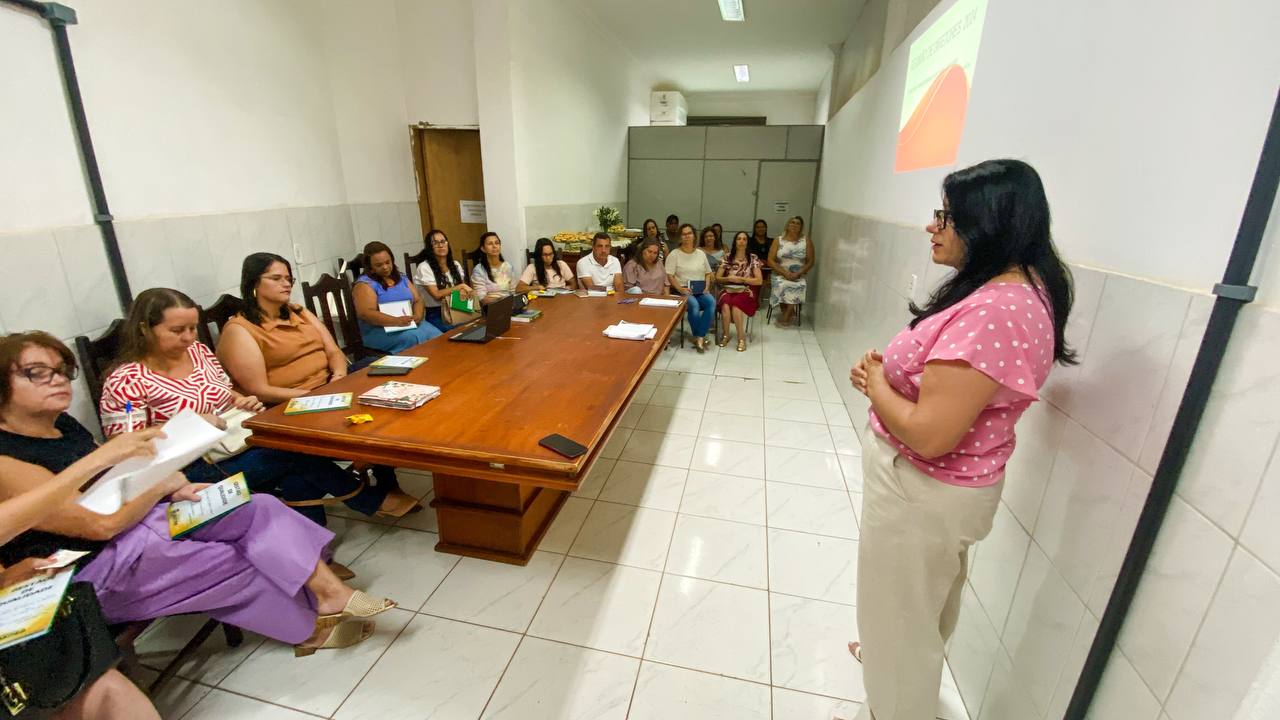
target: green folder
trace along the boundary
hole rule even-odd
[[[459,290],[454,290],[450,297],[450,308],[462,312],[475,312],[473,301],[469,298],[465,300],[462,298]]]

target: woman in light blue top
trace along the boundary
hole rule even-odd
[[[390,353],[400,352],[442,334],[439,330],[429,323],[424,322],[425,308],[422,298],[410,280],[396,268],[391,250],[385,243],[374,241],[365,246],[363,253],[368,266],[367,273],[359,277],[353,289],[353,296],[362,342],[368,347]],[[408,302],[408,313],[389,311],[387,304]],[[401,331],[397,329],[417,324]]]

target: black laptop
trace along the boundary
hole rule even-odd
[[[509,329],[515,300],[515,296],[509,295],[487,306],[485,323],[449,337],[450,341],[485,343],[501,335]]]

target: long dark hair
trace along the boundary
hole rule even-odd
[[[653,218],[647,218],[642,225],[642,229],[640,237],[642,239],[647,238],[647,226],[652,223],[655,228],[655,238],[662,237],[662,230]]]
[[[547,273],[543,259],[542,250],[543,247],[550,246],[553,251],[553,259],[552,264],[557,274],[562,276],[562,280],[565,280],[559,266],[560,260],[560,254],[551,240],[544,237],[537,240],[535,244],[534,255],[534,263],[537,280],[538,283],[544,287],[548,287],[548,278]]]
[[[644,260],[644,251],[650,246],[658,247],[661,252],[662,246],[661,241],[656,238],[642,238],[636,247],[631,260],[636,263],[647,272],[652,269],[652,265],[647,265]],[[654,264],[659,264],[662,260],[656,260]]]
[[[177,290],[166,288],[151,288],[140,293],[132,302],[122,332],[122,338],[119,352],[112,365],[114,367],[127,362],[141,362],[149,352],[151,340],[151,329],[161,324],[165,311],[172,308],[191,309],[199,307],[188,295]]]
[[[500,243],[501,240],[497,233],[489,230],[481,235],[479,246],[475,252],[475,259],[476,263],[484,268],[486,274],[491,282],[494,282],[493,271],[489,264],[487,256],[484,252],[483,247],[486,239],[491,236],[498,238]],[[500,251],[499,256],[499,262],[506,262]]]
[[[742,262],[749,262],[752,255],[750,251],[752,236],[745,231],[738,231],[734,234],[729,247],[726,251],[726,261],[737,261],[737,240],[739,236],[743,236],[747,239],[742,248]]]
[[[278,262],[284,264],[288,273],[292,275],[291,265],[287,259],[275,253],[259,252],[248,255],[243,261],[240,286],[241,296],[243,300],[241,315],[250,322],[260,326],[263,318],[261,310],[257,302],[256,289],[262,275],[274,264]],[[290,310],[289,303],[284,303],[280,309],[279,319],[288,321]]]
[[[385,252],[391,257],[392,263],[392,268],[388,278],[392,283],[391,288],[400,283],[401,278],[401,274],[395,263],[394,255],[389,246],[379,241],[371,241],[364,246],[363,253],[366,268],[365,273],[372,279],[376,280],[381,284],[386,285],[382,279],[374,277],[372,273],[372,258],[376,255]]]
[[[447,235],[444,231],[437,228],[431,228],[424,237],[424,243],[428,251],[428,265],[439,288],[451,287],[462,284],[463,280],[458,272]],[[441,235],[446,240],[447,256],[447,267],[442,268],[440,261],[434,250],[431,239],[436,234]]]
[[[911,302],[910,310],[915,317],[911,324],[912,329],[925,319],[958,303],[992,279],[1016,267],[1033,283],[1043,287],[1042,299],[1048,302],[1054,325],[1054,360],[1065,365],[1077,363],[1076,353],[1065,343],[1064,330],[1073,302],[1071,274],[1057,254],[1050,234],[1050,211],[1042,182],[1037,172],[1027,163],[1010,158],[986,161],[951,173],[942,182],[952,224],[965,247],[965,261],[958,271],[934,291],[923,309]]]
[[[713,244],[716,249],[724,250],[721,245],[719,236],[716,234],[713,226],[705,226],[698,235],[697,247],[706,251],[706,238],[709,233],[713,240]]]

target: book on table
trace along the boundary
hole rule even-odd
[[[39,576],[0,589],[0,649],[4,649],[44,635],[51,629],[74,573],[74,569],[67,569],[50,576]]]
[[[371,363],[367,367],[404,367],[412,369],[420,366],[428,360],[428,357],[416,356],[387,355]]]
[[[512,316],[510,321],[514,322],[529,323],[541,316],[542,312],[540,310],[532,309],[527,309]]]
[[[171,502],[166,511],[171,538],[176,540],[186,536],[213,521],[250,502],[251,496],[244,473],[238,473],[199,491],[200,502],[182,501]]]
[[[291,399],[283,411],[284,416],[339,409],[349,409],[352,403],[353,392],[346,392],[299,397]]]
[[[436,386],[407,383],[396,381],[389,381],[371,389],[359,396],[358,402],[363,405],[408,410],[414,409],[422,405],[440,395],[440,388]]]

